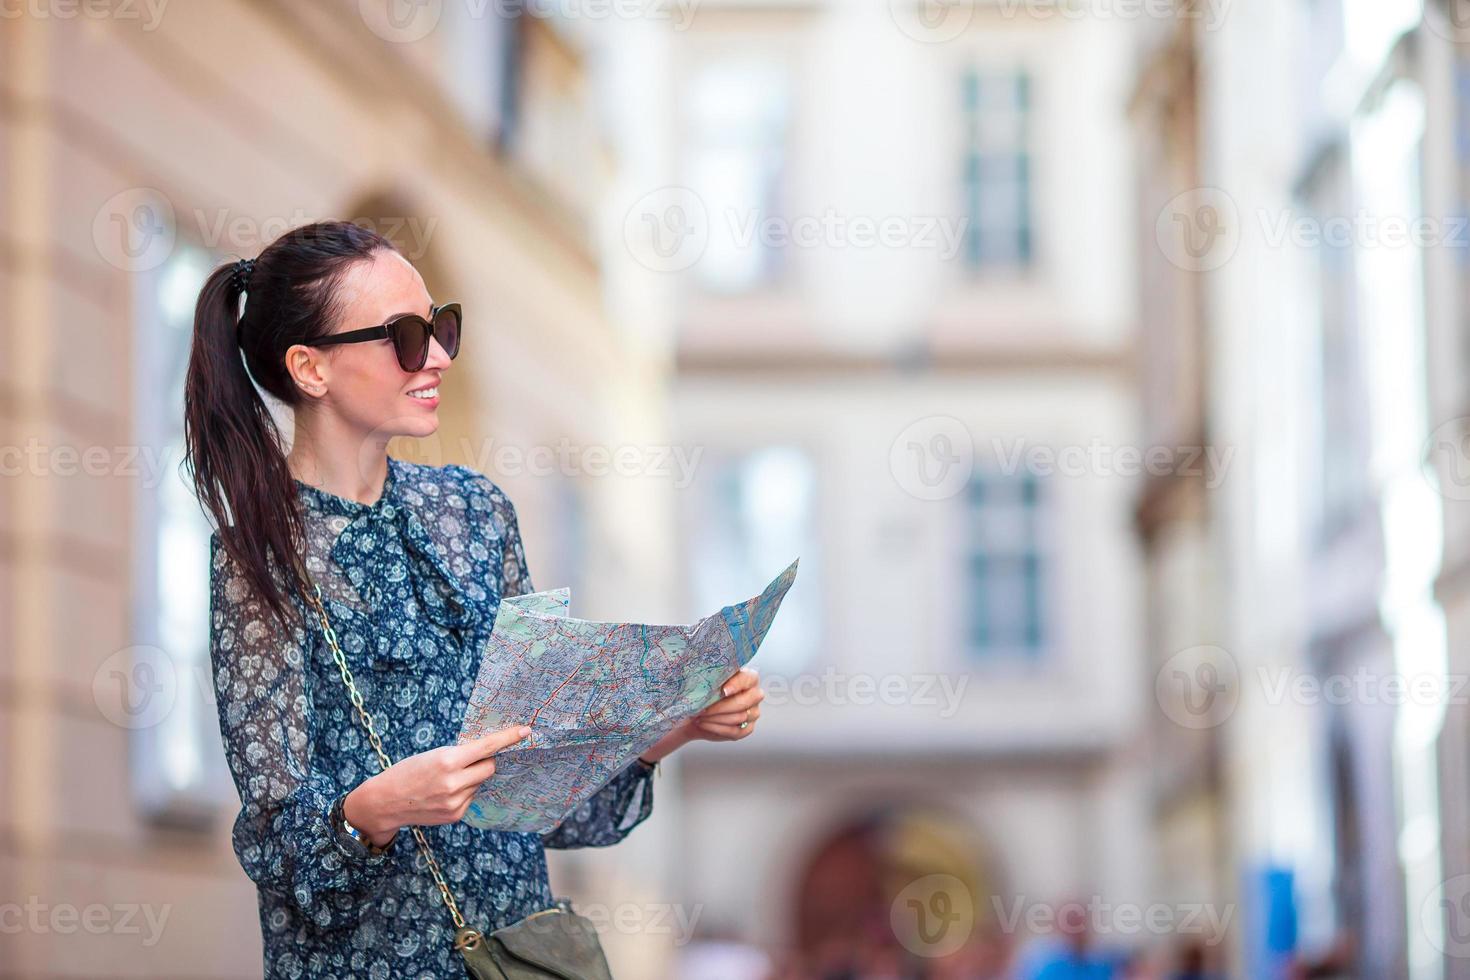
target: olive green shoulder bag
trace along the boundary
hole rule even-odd
[[[454,947],[462,955],[469,977],[480,980],[613,980],[592,921],[574,911],[569,900],[559,899],[555,904],[487,934],[467,926],[421,828],[409,827],[456,928]],[[358,690],[322,603],[320,590],[303,569],[310,587],[307,592],[359,720],[381,767],[384,771],[392,765]]]

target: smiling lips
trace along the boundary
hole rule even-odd
[[[418,389],[408,392],[408,396],[423,400],[432,400],[437,398],[439,390],[437,383],[428,387]]]

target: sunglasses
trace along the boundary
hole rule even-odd
[[[387,339],[392,341],[398,362],[403,370],[410,373],[421,370],[427,361],[432,339],[437,339],[451,360],[457,356],[460,344],[462,319],[460,303],[451,303],[431,308],[430,319],[411,313],[397,316],[380,325],[334,334],[314,342],[310,346],[325,346],[356,343]]]

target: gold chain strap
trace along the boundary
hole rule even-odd
[[[367,734],[382,770],[386,770],[393,764],[383,747],[373,721],[354,682],[333,628],[327,616],[322,602],[320,587],[311,581],[312,593],[307,599],[314,607],[355,711]],[[426,838],[418,826],[409,826],[410,830],[424,858],[457,930],[464,930],[466,924]],[[461,935],[455,945],[471,948],[479,941],[480,936],[472,931],[467,935]]]

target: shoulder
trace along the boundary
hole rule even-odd
[[[435,466],[399,460],[400,478],[403,482],[402,491],[410,503],[425,505],[440,512],[462,512],[472,526],[488,526],[498,537],[514,525],[516,517],[514,505],[503,489],[487,476],[459,463]]]
[[[259,596],[245,572],[245,568],[230,551],[219,529],[211,529],[208,548],[210,580],[214,588],[222,590],[231,598],[258,600]],[[272,562],[269,568],[269,575],[274,585],[284,592],[288,592],[286,575],[277,562]]]
[[[234,575],[238,570],[238,566],[229,552],[225,545],[220,531],[216,528],[211,530],[208,549],[210,573],[214,577],[219,577],[223,575]]]

